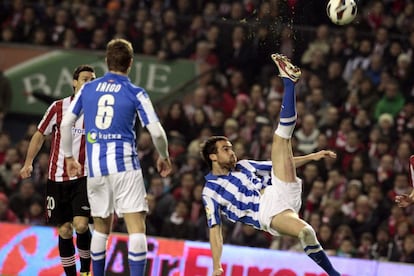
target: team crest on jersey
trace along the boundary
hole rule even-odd
[[[89,131],[87,135],[87,139],[88,143],[91,143],[92,144],[96,142],[97,138],[97,132],[94,130],[90,130],[92,131]]]

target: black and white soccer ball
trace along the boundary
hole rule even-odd
[[[335,24],[340,25],[344,25],[349,23],[353,21],[357,14],[357,5],[355,1],[353,0],[329,0],[328,4],[327,5],[327,14],[331,21]]]

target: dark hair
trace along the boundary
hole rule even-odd
[[[212,162],[208,155],[212,154],[217,153],[217,151],[216,142],[221,141],[229,141],[227,137],[223,136],[211,136],[213,137],[209,137],[200,147],[201,149],[200,153],[202,158],[207,164],[210,170],[212,169]]]
[[[113,39],[107,44],[106,51],[106,60],[108,67],[109,71],[118,71],[123,73],[127,73],[130,63],[133,58],[133,49],[132,44],[128,41],[124,39]]]
[[[95,72],[93,67],[89,65],[81,65],[77,67],[76,67],[73,73],[73,80],[78,80],[79,76],[81,72],[90,72],[94,73]]]

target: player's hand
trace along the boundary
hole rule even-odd
[[[224,271],[222,268],[217,268],[219,269],[215,269],[213,273],[213,276],[220,275],[222,275]]]
[[[65,158],[66,166],[67,173],[69,177],[74,177],[82,174],[82,167],[79,162],[72,157],[69,158]]]
[[[172,166],[170,158],[165,159],[161,157],[159,157],[157,161],[157,169],[161,176],[164,177],[168,176],[171,172],[172,170]]]
[[[414,199],[407,194],[401,194],[403,195],[398,195],[395,197],[395,201],[399,207],[406,207],[414,203]]]
[[[21,168],[20,173],[20,177],[23,179],[28,178],[30,177],[33,170],[33,166],[31,165],[25,165]]]
[[[327,158],[336,159],[337,155],[336,153],[330,150],[323,150],[316,152],[314,158],[312,158],[316,161],[317,161],[323,158]]]

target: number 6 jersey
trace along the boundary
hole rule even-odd
[[[152,104],[146,91],[142,88],[134,85],[130,83],[128,77],[108,72],[102,77],[85,84],[76,95],[68,110],[77,116],[84,115],[87,154],[88,158],[88,171],[89,177],[101,176],[131,170],[135,170],[140,168],[136,150],[136,138],[134,129],[137,113],[142,126],[159,121]]]

